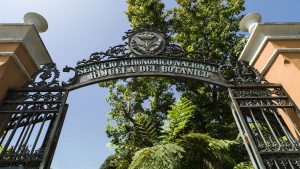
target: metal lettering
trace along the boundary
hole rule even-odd
[[[185,75],[201,77],[202,78],[209,78],[215,74],[216,74],[218,70],[218,66],[213,65],[208,63],[200,63],[196,61],[192,61],[176,59],[158,58],[131,58],[133,59],[121,60],[117,60],[100,62],[92,65],[85,65],[87,66],[77,68],[78,75],[86,77],[84,81],[90,80],[103,77],[110,76],[119,75],[129,73],[144,73],[157,72],[158,75],[165,73],[169,73]]]

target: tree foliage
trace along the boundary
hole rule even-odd
[[[166,18],[167,15],[164,12],[164,7],[165,5],[159,0],[127,0],[128,6],[126,13],[128,17],[130,24],[132,28],[145,28],[149,27],[154,28],[158,28],[163,30],[167,27]]]
[[[184,149],[176,144],[170,143],[168,144],[158,145],[153,147],[145,148],[135,153],[134,157],[133,155],[133,160],[129,167],[129,169],[180,169],[180,164],[181,160],[183,157]]]
[[[160,128],[151,117],[147,116],[149,115],[141,114],[135,121],[135,125],[137,132],[141,135],[142,139],[146,141],[151,145],[156,145],[154,144],[158,141],[160,134],[159,128]]]
[[[100,169],[116,169],[116,165],[112,162],[115,160],[116,156],[114,155],[110,155],[110,157],[109,155],[100,167]]]
[[[193,116],[195,112],[195,106],[186,98],[182,98],[174,103],[174,104],[169,112],[169,118],[166,122],[167,126],[163,130],[161,143],[152,147],[144,148],[136,152],[128,169],[141,169],[145,168],[150,169],[161,169],[159,168],[174,169],[178,168],[182,169],[187,168],[191,169],[208,168],[220,169],[233,167],[235,160],[230,156],[231,146],[237,144],[237,141],[220,140],[213,138],[207,134],[197,133],[191,132],[186,134],[182,132],[186,125],[189,121],[191,116]]]
[[[156,151],[176,145],[183,148],[185,152],[178,151],[177,155],[183,155],[181,166],[202,166],[202,168],[232,168],[235,163],[245,160],[244,153],[237,154],[228,153],[234,151],[237,144],[227,140],[235,140],[238,132],[228,106],[227,90],[211,84],[179,79],[156,78],[132,78],[99,84],[110,89],[110,93],[107,99],[112,109],[108,112],[110,124],[106,129],[107,134],[114,146],[116,157],[113,161],[119,169],[127,169],[133,161],[136,164],[146,158],[153,159]],[[234,64],[243,46],[243,37],[237,33],[238,29],[238,23],[242,16],[244,0],[176,0],[177,5],[169,10],[164,10],[164,4],[159,0],[127,0],[128,8],[126,12],[132,28],[155,28],[172,35],[172,39],[183,47],[187,51],[200,53],[201,56],[188,55],[187,57],[200,60],[205,59],[213,62]],[[174,103],[175,99],[174,93],[175,89],[182,97],[179,101]],[[144,156],[150,151],[149,157]],[[202,153],[197,154],[196,150]]]
[[[233,168],[235,169],[253,169],[254,168],[251,162],[243,162],[241,163],[240,163]]]
[[[109,88],[110,94],[107,99],[112,108],[108,113],[109,115],[109,121],[114,122],[107,126],[106,130],[107,136],[111,138],[111,142],[114,144],[115,150],[117,156],[116,163],[121,164],[117,167],[127,169],[135,152],[143,148],[155,145],[160,136],[159,129],[163,125],[163,121],[166,117],[171,105],[174,101],[173,93],[170,88],[170,86],[165,79],[161,78],[156,79],[152,78],[134,78],[132,79],[127,79],[122,82],[109,82],[101,85]],[[147,107],[143,106],[144,102],[147,102]],[[147,122],[151,121],[151,123]],[[136,87],[141,86],[143,87]]]
[[[231,153],[231,146],[238,144],[236,141],[222,140],[216,139],[212,137],[207,134],[197,133],[189,133],[184,135],[178,140],[178,144],[184,148],[188,155],[185,156],[185,168],[195,169],[202,168],[212,168],[217,169],[232,168],[236,162],[234,158],[232,158]]]
[[[242,0],[176,0],[178,7],[175,7],[172,13],[173,15],[171,20],[174,33],[176,33],[174,40],[180,43],[183,47],[189,51],[198,51],[202,53],[202,55],[208,59],[222,63],[229,59],[234,65],[238,55],[241,50],[242,37],[237,35],[239,21],[241,18],[240,12],[244,9],[244,1]]]
[[[183,97],[178,101],[174,103],[174,106],[172,106],[172,109],[168,111],[168,120],[166,120],[166,128],[167,129],[163,130],[164,135],[161,137],[165,140],[169,142],[174,141],[179,138],[180,134],[182,134],[182,133],[190,119],[193,115],[197,106],[193,105],[191,101],[186,98]]]

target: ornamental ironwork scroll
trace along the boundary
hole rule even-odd
[[[238,60],[236,65],[235,67],[228,65],[223,65],[219,67],[219,71],[218,72],[223,81],[225,81],[230,84],[258,84],[262,82],[263,80],[259,72],[254,68],[249,65],[250,64],[244,61],[240,60]]]
[[[281,85],[277,85],[265,84],[266,85],[254,86],[236,86],[229,89],[230,96],[232,100],[232,105],[233,114],[240,131],[243,136],[244,142],[255,168],[264,169],[262,168],[271,169],[275,168],[278,169],[293,169],[300,168],[300,134],[299,127],[296,123],[300,122],[299,117],[300,113],[298,108],[289,97]]]
[[[49,169],[52,159],[68,106],[66,102],[68,91],[60,84],[58,80],[60,73],[56,68],[55,64],[48,64],[43,66],[24,87],[16,89],[11,89],[5,99],[2,103],[0,109],[0,115],[2,119],[5,119],[6,127],[1,129],[0,138],[0,143],[1,147],[0,154],[0,167],[21,167],[27,169]],[[64,83],[65,86],[68,83]]]
[[[0,130],[0,167],[22,167],[26,169],[49,169],[67,110],[68,106],[66,102],[69,92],[84,86],[109,80],[131,77],[150,76],[178,77],[206,82],[227,87],[230,94],[232,111],[237,125],[243,137],[244,142],[255,168],[259,169],[270,168],[300,168],[300,133],[295,123],[299,118],[300,112],[284,90],[281,85],[273,85],[266,82],[256,70],[243,61],[238,61],[235,66],[218,64],[206,59],[200,52],[188,52],[172,41],[170,36],[157,30],[148,29],[128,31],[123,38],[124,43],[113,47],[104,52],[98,52],[91,54],[89,58],[79,61],[74,68],[67,66],[62,70],[66,72],[73,72],[73,77],[66,82],[60,82],[59,78],[60,74],[54,63],[44,65],[25,86],[15,89],[11,89],[1,105],[0,110],[1,119],[5,119]],[[296,119],[289,118],[292,113]]]

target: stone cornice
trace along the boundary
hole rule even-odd
[[[266,44],[269,40],[282,40],[286,39],[287,40],[296,39],[300,39],[299,32],[300,34],[300,23],[265,23],[261,24],[257,24],[254,29],[253,33],[250,36],[239,58],[240,60],[244,60],[245,61],[250,62],[250,66],[254,64],[258,56],[264,48]]]
[[[40,36],[33,24],[0,24],[0,42],[21,42],[23,46],[27,51],[36,65],[36,66],[43,65],[47,63],[51,63],[53,61],[52,60]]]

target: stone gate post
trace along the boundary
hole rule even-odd
[[[0,24],[0,101],[4,98],[9,88],[13,88],[22,86],[30,79],[34,72],[35,72],[39,69],[41,65],[52,62],[52,60],[40,36],[39,37],[39,32],[46,31],[47,27],[47,23],[45,19],[41,16],[35,13],[29,13],[24,16],[24,21],[27,23],[17,24]],[[0,114],[0,136],[1,136],[3,127],[7,125],[8,116],[4,114]]]

